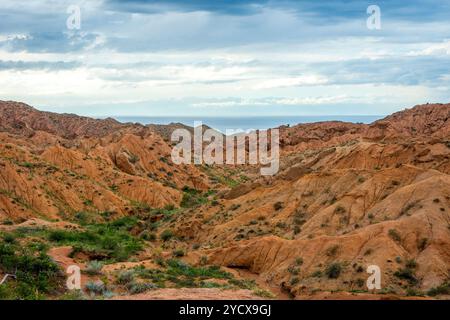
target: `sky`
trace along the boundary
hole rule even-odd
[[[383,115],[427,102],[450,102],[450,0],[376,1],[220,0],[158,0],[154,1],[132,0],[0,0],[0,99],[21,101],[43,110],[74,113],[91,116],[231,116],[348,115]],[[379,9],[379,16],[367,8],[375,4]]]

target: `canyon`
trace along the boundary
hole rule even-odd
[[[396,299],[449,298],[450,266],[450,104],[424,104],[400,111],[368,125],[333,121],[280,127],[280,168],[275,176],[262,176],[258,165],[214,165],[174,164],[171,159],[170,132],[185,125],[145,125],[134,123],[121,123],[111,118],[99,119],[40,111],[20,102],[0,101],[0,234],[3,238],[0,254],[37,244],[43,247],[31,252],[45,255],[60,268],[45,288],[33,283],[46,298],[181,299]],[[75,298],[64,286],[65,269],[71,265],[80,265],[82,287]],[[381,290],[368,290],[366,286],[369,265],[379,266],[381,273]],[[20,278],[7,281],[4,297],[23,297],[19,291]],[[14,271],[0,256],[0,278]]]

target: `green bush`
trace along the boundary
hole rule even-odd
[[[133,270],[128,270],[120,272],[116,280],[117,283],[120,284],[125,285],[133,282],[135,278],[135,274]]]
[[[16,242],[16,238],[13,234],[9,233],[5,234],[4,234],[2,238],[5,243],[9,243],[12,244]]]
[[[4,273],[16,274],[16,279],[9,280],[0,287],[0,299],[40,299],[49,294],[54,294],[62,290],[63,277],[61,271],[56,263],[52,261],[50,257],[46,255],[44,251],[37,250],[28,246],[20,246],[14,243],[0,243],[0,270]]]
[[[135,283],[131,283],[129,287],[129,290],[131,294],[137,294],[145,292],[149,290],[155,289],[159,287],[158,286],[152,283],[139,283],[133,282]]]
[[[276,211],[281,210],[283,207],[283,203],[281,202],[275,202],[273,206]]]
[[[294,285],[298,284],[300,280],[299,279],[298,277],[293,277],[292,279],[291,277],[290,284],[290,285],[294,286]]]
[[[450,295],[450,283],[447,282],[442,284],[437,287],[431,289],[426,293],[430,296],[445,295]]]
[[[186,254],[185,253],[183,249],[177,249],[173,251],[173,256],[176,257],[182,257]]]
[[[406,295],[409,296],[423,296],[424,294],[420,291],[413,288],[407,288],[406,291]]]
[[[167,229],[163,231],[160,236],[161,240],[163,240],[165,242],[169,240],[173,237],[173,232],[171,230]]]
[[[326,250],[326,255],[330,257],[334,257],[337,253],[339,249],[339,245],[334,245],[330,247]]]
[[[139,237],[144,240],[149,241],[156,241],[156,235],[154,233],[147,231],[149,230],[145,230],[139,234]]]
[[[407,267],[405,268],[414,269],[417,267],[417,262],[413,259],[409,259],[411,260],[407,260],[405,266]]]
[[[342,270],[342,267],[340,263],[334,263],[330,265],[329,265],[326,270],[325,272],[329,279],[336,279],[339,277]]]
[[[170,274],[180,276],[178,275],[183,275],[189,277],[217,278],[226,279],[232,276],[227,272],[222,271],[219,267],[215,266],[201,267],[194,267],[187,264],[179,260],[175,259],[171,259],[167,261],[168,269],[167,273]]]
[[[90,292],[92,294],[102,294],[106,292],[106,288],[104,283],[101,281],[89,281],[86,285],[86,290]]]
[[[138,156],[134,154],[130,154],[129,158],[128,159],[130,163],[134,164],[138,162],[139,161],[139,157]]]
[[[182,200],[180,204],[181,207],[186,208],[190,208],[199,206],[199,205],[207,203],[208,199],[207,198],[207,194],[203,194],[201,191],[194,189],[188,188],[190,187],[185,186],[183,189],[183,195]]]
[[[314,271],[311,275],[312,277],[316,277],[318,278],[322,277],[322,272],[319,270]]]
[[[276,227],[281,229],[285,229],[287,226],[285,222],[277,222]]]
[[[401,279],[407,280],[410,284],[414,285],[417,284],[418,280],[416,278],[412,269],[408,268],[404,268],[397,270],[393,275]]]
[[[396,229],[391,229],[388,231],[388,235],[395,241],[399,242],[401,241],[401,237],[400,235]]]
[[[339,205],[335,208],[334,213],[338,214],[342,214],[346,212],[346,210],[343,206]]]
[[[85,270],[85,273],[91,275],[98,275],[102,274],[101,269],[102,271],[103,265],[101,262],[95,260],[93,261],[88,262],[87,266]]]
[[[359,287],[363,287],[366,282],[364,279],[358,278],[356,281],[356,285]]]
[[[288,268],[288,272],[294,275],[298,275],[300,273],[300,269],[299,267],[289,266]]]

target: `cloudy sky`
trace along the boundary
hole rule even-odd
[[[150,116],[173,115],[203,116],[294,115],[382,115],[421,103],[432,102],[450,102],[450,1],[433,0],[387,1],[209,0],[168,0],[164,1],[122,0],[0,0],[0,100],[16,100],[25,102],[40,109],[97,116],[116,115],[145,115]],[[381,29],[368,29],[368,5],[378,5],[381,11]],[[80,29],[73,23],[73,4],[80,9]]]

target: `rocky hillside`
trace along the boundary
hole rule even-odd
[[[204,190],[208,185],[208,178],[194,166],[174,167],[170,160],[171,146],[157,134],[148,128],[137,124],[122,124],[112,119],[99,120],[71,115],[42,112],[21,103],[7,102],[0,102],[0,215],[4,218],[19,221],[36,216],[56,219],[60,218],[64,219],[78,212],[101,212],[119,216],[132,213],[135,208],[141,206],[161,207],[180,203],[182,195],[181,190],[184,186]]]
[[[48,254],[62,266],[75,262],[85,269],[92,268],[93,261],[103,261],[103,269],[84,278],[85,291],[93,290],[88,283],[105,277],[118,285],[108,288],[119,298],[134,298],[174,297],[173,288],[197,288],[179,290],[180,296],[188,296],[194,292],[200,297],[213,298],[218,294],[216,288],[238,290],[243,298],[269,297],[284,298],[345,298],[377,299],[419,296],[449,298],[450,264],[450,104],[427,104],[399,112],[368,125],[339,122],[327,122],[280,127],[282,153],[280,173],[272,177],[260,177],[253,166],[175,166],[170,159],[169,129],[181,126],[147,126],[119,123],[112,119],[98,120],[82,117],[41,112],[20,103],[0,102],[0,220],[4,224],[0,229],[13,235],[21,244],[37,238],[52,247]],[[366,269],[370,264],[379,266],[382,273],[382,290],[368,291],[365,282],[368,276]],[[120,281],[124,269],[135,277],[129,287]],[[103,243],[104,230],[119,246],[110,248]],[[140,291],[131,289],[149,279],[152,283]],[[89,242],[88,233],[98,234],[99,240]],[[207,280],[196,277],[196,272],[208,274]]]

